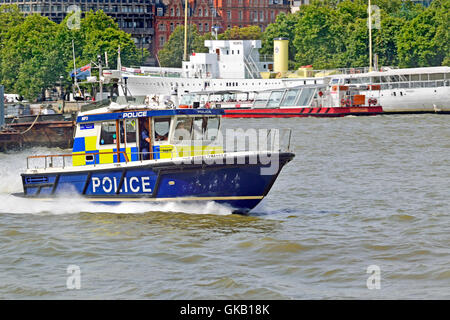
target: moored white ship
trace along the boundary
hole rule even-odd
[[[145,96],[150,95],[171,95],[176,91],[179,97],[187,93],[198,92],[221,92],[228,91],[253,92],[282,89],[304,86],[327,84],[333,85],[340,84],[381,85],[379,100],[384,112],[403,113],[426,112],[450,112],[450,66],[418,68],[381,68],[377,71],[372,71],[356,69],[315,71],[310,68],[301,68],[294,72],[287,71],[287,57],[286,50],[274,50],[274,61],[260,56],[261,41],[257,40],[207,40],[204,45],[209,48],[209,52],[192,54],[189,61],[183,61],[183,68],[158,68],[152,67],[130,68],[121,67],[120,70],[106,70],[104,74],[106,82],[118,82],[119,95]],[[287,45],[284,39],[276,39],[275,48],[278,40],[281,44],[279,48]],[[368,97],[374,92],[361,92]]]

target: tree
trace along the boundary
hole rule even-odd
[[[174,67],[179,68],[182,66],[182,62],[184,53],[184,25],[176,27],[163,47],[158,53],[159,61],[161,67]],[[206,48],[204,46],[203,38],[198,32],[196,25],[188,25],[188,37],[187,42],[188,46],[188,55],[192,52],[206,52]]]
[[[220,40],[257,40],[261,39],[262,35],[262,34],[261,30],[259,26],[252,26],[244,27],[240,28],[236,26],[233,27],[226,30],[218,36],[219,41]]]
[[[95,12],[91,11],[86,13],[85,17],[80,22],[80,29],[70,29],[67,22],[71,19],[71,15],[67,16],[59,26],[57,38],[62,54],[67,62],[67,71],[73,70],[72,47],[72,40],[74,40],[75,51],[75,55],[77,59],[77,66],[81,66],[97,60],[98,55],[103,56],[106,51],[110,68],[116,68],[119,47],[120,47],[121,59],[123,65],[139,65],[149,54],[147,49],[140,50],[136,46],[130,34],[120,30],[116,22],[101,10]]]
[[[295,37],[293,43],[296,50],[296,54],[295,58],[298,65],[314,65],[315,68],[324,68],[324,69],[336,67],[336,56],[344,50],[343,43],[344,43],[345,29],[339,22],[338,16],[336,14],[336,10],[322,5],[310,5],[305,7],[295,28]]]
[[[5,70],[1,68],[2,62],[5,58],[1,54],[5,46],[5,42],[11,29],[22,23],[24,19],[23,15],[18,8],[17,5],[1,5],[0,8],[0,83],[5,84],[4,81],[7,81],[7,77],[4,76]],[[10,85],[6,85],[6,89],[8,90],[10,89]]]
[[[276,18],[275,23],[269,24],[262,36],[262,48],[259,53],[263,54],[272,55],[273,53],[274,39],[282,37],[288,39],[290,43],[289,48],[289,52],[288,56],[290,61],[294,61],[296,53],[296,48],[293,44],[295,37],[295,29],[298,22],[300,18],[301,11],[294,14],[290,14],[280,13]]]
[[[432,5],[421,13],[416,17],[404,25],[400,31],[397,41],[399,65],[402,67],[412,67],[435,66],[441,65],[449,55],[449,45],[450,39],[449,35],[450,25],[449,15],[450,9],[450,0],[437,0]]]
[[[57,24],[44,17],[37,14],[33,14],[26,17],[21,24],[17,24],[6,33],[1,50],[1,58],[2,80],[7,90],[15,92],[24,96],[29,99],[37,97],[43,90],[52,86],[57,80],[59,74],[64,65],[58,57],[58,49],[54,41],[57,28]]]
[[[121,49],[121,58],[124,65],[135,65],[148,55],[147,50],[141,51],[136,47],[130,35],[119,29],[114,20],[101,11],[93,12],[87,12],[85,18],[81,19],[79,28],[69,28],[68,21],[74,17],[70,15],[59,25],[37,14],[28,15],[25,19],[15,6],[6,7],[2,6],[0,12],[0,79],[5,86],[6,90],[20,94],[29,99],[34,99],[44,90],[51,87],[60,82],[59,75],[66,75],[66,83],[70,83],[69,73],[73,70],[72,39],[75,43],[76,63],[77,67],[96,61],[98,55],[102,56],[107,51],[111,67],[115,68],[119,45]]]

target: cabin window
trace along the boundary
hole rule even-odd
[[[155,141],[167,141],[168,139],[169,132],[170,126],[170,118],[156,118],[155,117],[154,122]]]
[[[296,97],[301,89],[299,90],[288,90],[281,104],[279,105],[284,106],[295,106]]]
[[[299,98],[298,105],[301,106],[309,106],[310,101],[312,98],[314,94],[315,90],[314,88],[304,88],[301,93]]]
[[[193,119],[194,118],[183,117],[177,119],[175,129],[174,136],[174,140],[177,141],[190,140],[192,127]]]
[[[126,120],[125,121],[125,126],[126,143],[134,143],[137,141],[136,134],[136,120],[134,119],[128,119]]]
[[[208,122],[207,123],[206,140],[216,140],[218,135],[220,123],[220,118],[209,118]]]
[[[262,108],[266,106],[268,98],[269,98],[270,92],[258,92],[254,100],[253,107],[258,108]]]
[[[207,128],[208,118],[204,117],[196,117],[193,122],[193,140],[202,140],[207,137],[205,135]]]
[[[117,144],[116,143],[116,125],[115,121],[111,121],[107,122],[103,122],[101,125],[100,144],[101,145]]]
[[[267,103],[267,107],[271,108],[278,107],[280,103],[283,96],[284,91],[274,91],[269,98],[268,105]]]
[[[443,80],[444,78],[444,73],[437,73],[435,74],[430,74],[429,77],[430,80]]]

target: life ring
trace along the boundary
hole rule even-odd
[[[208,102],[205,104],[205,108],[209,109],[211,107],[210,102]]]
[[[346,101],[343,97],[341,100],[341,104],[343,107],[346,103]]]

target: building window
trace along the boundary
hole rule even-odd
[[[176,9],[176,16],[180,16],[180,9],[178,6]]]
[[[164,23],[160,23],[158,27],[158,30],[161,31],[166,31],[166,28]]]
[[[157,10],[157,16],[163,16],[163,8],[162,7],[158,7]]]
[[[198,27],[199,32],[203,32],[203,26],[201,22],[200,24],[199,22]]]
[[[170,23],[170,30],[171,32],[174,31],[174,23]]]
[[[210,24],[206,23],[204,25],[204,31],[207,32],[209,31],[209,25]]]
[[[239,21],[242,21],[243,19],[243,12],[241,11],[239,11]]]
[[[227,16],[228,20],[231,20],[231,11],[229,10],[227,10]]]
[[[174,9],[172,8],[170,8],[170,16],[174,16]]]
[[[159,46],[162,47],[164,46],[165,41],[165,37],[164,36],[160,36],[159,42]]]
[[[204,8],[204,16],[207,17],[208,17],[209,12],[208,14],[208,8]]]
[[[202,8],[199,8],[198,11],[198,16],[201,17],[203,16],[203,13]]]

